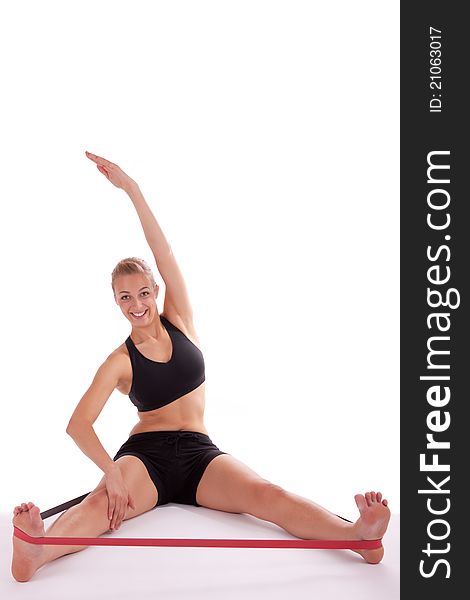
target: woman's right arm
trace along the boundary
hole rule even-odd
[[[83,423],[76,423],[67,429],[67,433],[71,436],[77,445],[82,451],[88,457],[106,474],[115,467],[117,466],[110,456],[106,451],[98,438],[92,425],[85,422]]]
[[[81,399],[70,419],[66,431],[74,440],[79,447],[105,474],[117,466],[106,451],[95,433],[93,425],[113,391],[117,386],[121,376],[123,364],[123,357],[118,354],[111,354],[98,369],[90,386]]]
[[[119,354],[111,354],[99,368],[90,386],[78,404],[70,420],[66,431],[71,436],[82,451],[105,473],[105,479],[108,498],[108,515],[111,530],[119,528],[129,506],[135,510],[135,504],[123,478],[118,464],[114,462],[106,451],[95,433],[93,425],[113,391],[117,387],[125,366],[123,356]]]

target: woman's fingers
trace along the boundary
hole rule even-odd
[[[99,157],[87,151],[86,152],[86,156],[91,160],[95,162],[98,162]]]
[[[124,518],[126,512],[123,504],[119,506],[116,502],[112,515],[111,519],[110,528],[111,530],[119,528]]]
[[[109,178],[109,174],[107,170],[102,166],[97,164],[97,167],[99,171],[107,177]]]
[[[111,500],[109,500],[108,517],[110,521],[110,528],[112,528],[112,526],[115,510],[115,503]]]
[[[118,510],[115,514],[114,524],[112,528],[117,529],[119,529],[120,526],[124,517],[124,515],[119,511]]]
[[[91,159],[93,161],[98,164],[100,164],[109,168],[116,165],[113,163],[107,160],[102,157],[95,155],[87,151],[86,152],[87,157]]]
[[[115,526],[117,519],[117,507],[114,511],[111,521],[110,528],[112,531],[115,527]]]
[[[118,529],[121,525],[123,520],[124,520],[125,514],[125,509],[119,516],[119,518],[117,522],[117,527]]]
[[[111,523],[111,529],[114,529],[116,526],[116,524],[118,521],[120,510],[118,503],[116,503],[114,511],[113,516]]]
[[[118,516],[116,520],[116,526],[117,530],[121,525],[124,519],[127,512],[127,507],[130,502],[132,505],[131,509],[132,507],[135,511],[135,506],[133,500],[129,498],[128,502],[123,500],[120,510],[118,513]]]
[[[131,178],[117,165],[103,158],[86,151],[86,156],[96,163],[98,170],[107,177],[110,182],[117,187],[126,190],[130,189],[136,182]]]

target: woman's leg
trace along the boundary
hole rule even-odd
[[[246,513],[278,525],[294,536],[305,539],[357,540],[382,538],[388,524],[390,512],[380,493],[369,492],[364,496],[356,494],[355,499],[361,515],[355,523],[346,521],[310,500],[285,490],[263,478],[240,461],[231,455],[220,455],[210,462],[203,475],[197,489],[197,502],[202,506],[233,513]],[[375,550],[358,552],[369,562],[375,563],[380,561],[383,555],[383,548]]]
[[[108,501],[104,476],[97,487],[80,503],[63,512],[46,531],[38,509],[33,503],[23,504],[22,509],[13,519],[13,523],[28,534],[35,536],[79,537],[97,537],[109,530]],[[13,536],[13,555],[11,571],[14,578],[18,581],[28,581],[39,568],[61,556],[85,549],[88,546],[74,546],[34,545]],[[126,455],[117,460],[120,466],[125,482],[135,502],[136,510],[128,508],[124,519],[126,520],[149,510],[157,504],[158,494],[145,466],[138,457]]]

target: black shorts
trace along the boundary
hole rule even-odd
[[[132,455],[137,457],[144,463],[153,482],[158,492],[158,499],[155,507],[170,502],[200,506],[196,501],[196,493],[197,487],[206,468],[212,459],[219,455],[228,453],[220,451],[207,435],[200,432],[184,431],[156,431],[142,432],[131,435],[114,456],[113,461],[125,455]]]

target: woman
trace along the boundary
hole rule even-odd
[[[67,430],[79,447],[105,473],[98,485],[83,501],[64,512],[45,532],[39,509],[30,501],[14,508],[13,524],[33,536],[57,536],[96,537],[108,531],[118,530],[122,522],[168,502],[185,503],[233,513],[246,513],[277,524],[293,535],[305,539],[378,539],[384,536],[391,513],[380,492],[354,496],[360,515],[355,524],[342,519],[309,500],[287,491],[262,477],[234,457],[220,450],[210,439],[204,424],[205,384],[204,362],[193,320],[192,309],[183,277],[170,246],[136,183],[116,165],[101,157],[86,152],[87,156],[110,182],[127,193],[134,205],[166,289],[163,314],[158,313],[156,301],[159,289],[147,264],[140,259],[132,258],[121,260],[112,272],[112,286],[115,300],[133,329],[126,341],[113,351],[99,368],[90,386],[78,404],[70,420]],[[139,420],[113,459],[107,453],[94,432],[93,425],[114,389],[128,396],[137,407]],[[13,536],[12,574],[17,581],[28,581],[41,566],[63,555],[83,550],[86,546],[42,546],[30,544]],[[379,563],[384,553],[382,548],[356,551],[369,563]]]

